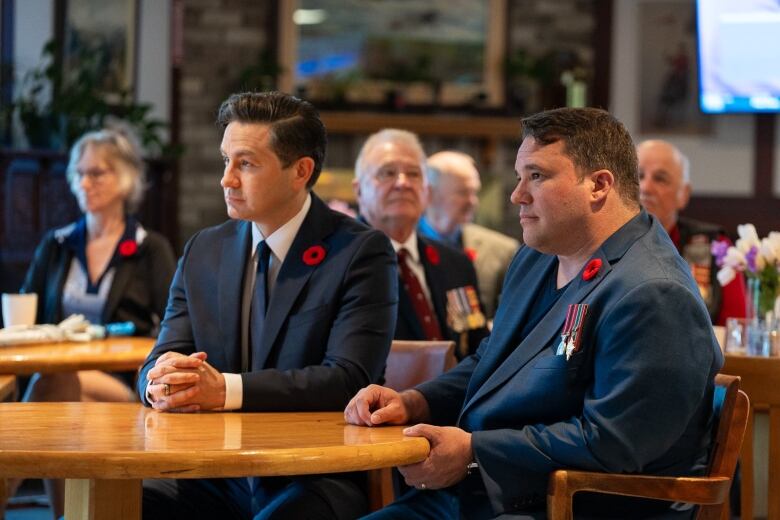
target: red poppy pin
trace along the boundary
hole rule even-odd
[[[582,277],[583,281],[589,281],[595,277],[598,273],[602,265],[602,260],[598,258],[594,258],[587,263],[583,272]]]
[[[315,245],[308,248],[304,251],[302,259],[305,264],[310,266],[314,266],[320,264],[324,259],[326,255],[326,251],[323,247],[319,245]]]
[[[477,252],[474,248],[467,247],[463,249],[468,258],[473,262],[476,260],[477,256]]]
[[[429,262],[433,265],[438,265],[440,262],[440,256],[438,250],[434,247],[430,245],[427,245],[425,250],[426,256]]]
[[[135,255],[138,249],[136,241],[132,239],[127,239],[119,243],[118,250],[120,255],[124,257],[129,257]]]

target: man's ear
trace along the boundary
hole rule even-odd
[[[691,194],[691,185],[687,183],[678,189],[677,200],[677,206],[678,212],[686,208],[689,202]]]
[[[604,199],[606,196],[614,187],[615,178],[612,172],[606,169],[603,169],[594,171],[590,174],[590,178],[593,185],[591,197],[594,202]]]
[[[300,157],[294,164],[295,183],[300,183],[305,187],[313,173],[315,162],[311,157]]]
[[[356,200],[359,200],[360,196],[360,183],[359,179],[356,177],[352,179],[352,188],[355,195]]]

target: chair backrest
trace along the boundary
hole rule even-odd
[[[454,353],[455,345],[453,341],[416,341],[394,340],[387,359],[385,375],[385,386],[399,391],[407,389],[434,378],[452,368],[457,362]]]
[[[735,470],[747,424],[749,408],[749,401],[747,395],[739,389],[740,385],[740,377],[722,374],[717,374],[715,380],[715,394],[713,400],[714,411],[718,421],[710,463],[709,476],[720,476],[732,478]]]

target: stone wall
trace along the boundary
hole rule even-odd
[[[223,221],[226,217],[224,202],[219,184],[222,171],[222,163],[219,149],[221,134],[214,122],[219,105],[230,93],[244,89],[239,80],[243,71],[256,64],[262,51],[269,45],[267,25],[274,9],[273,2],[263,2],[232,0],[186,0],[182,2],[184,11],[183,54],[179,90],[180,102],[180,138],[185,151],[180,161],[179,220],[181,246],[197,229]]]

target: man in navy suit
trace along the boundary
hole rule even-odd
[[[511,518],[545,518],[545,495],[550,472],[561,468],[664,475],[695,475],[704,471],[710,442],[713,379],[724,361],[694,279],[658,221],[639,207],[637,161],[631,138],[622,125],[604,110],[564,108],[538,114],[523,120],[523,138],[515,164],[517,183],[510,200],[518,206],[525,244],[509,268],[491,336],[482,343],[476,353],[439,378],[402,393],[374,385],[360,391],[344,411],[347,421],[357,424],[413,424],[405,434],[428,437],[432,448],[426,461],[400,468],[408,484],[416,487],[373,518]],[[587,494],[575,498],[575,516],[593,518],[687,518],[694,510],[681,504]]]
[[[360,388],[380,379],[393,333],[397,308],[396,259],[385,235],[329,208],[311,192],[323,165],[326,141],[326,132],[313,105],[290,96],[276,92],[235,94],[223,103],[217,119],[224,132],[220,150],[225,165],[221,181],[230,221],[195,234],[187,244],[172,283],[167,309],[157,343],[140,372],[138,388],[143,402],[161,411],[191,412],[213,410],[272,411],[340,410]],[[189,480],[154,480],[145,482],[143,518],[353,518],[368,511],[362,474],[345,474],[286,478]]]
[[[476,273],[471,262],[463,252],[439,242],[420,236],[417,232],[418,223],[424,211],[427,198],[427,181],[424,171],[426,156],[416,135],[407,131],[395,129],[384,129],[370,136],[363,145],[356,161],[354,186],[361,217],[370,225],[388,235],[399,258],[399,309],[394,338],[408,340],[431,340],[450,339],[456,342],[459,358],[472,353],[487,334],[486,322],[479,297]]]

